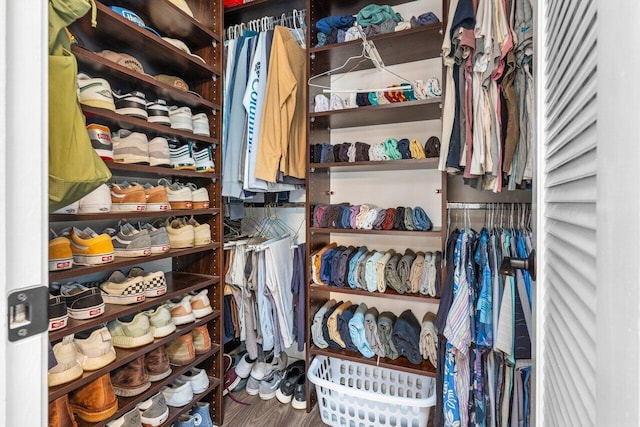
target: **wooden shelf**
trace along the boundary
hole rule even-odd
[[[101,77],[107,79],[111,85],[123,90],[138,90],[144,93],[149,98],[165,99],[169,105],[174,104],[190,107],[194,113],[217,111],[222,110],[220,105],[190,93],[177,89],[158,80],[149,75],[139,73],[102,57],[88,50],[73,44],[71,49],[77,59],[80,70],[86,72],[93,77]]]
[[[430,25],[417,27],[401,31],[382,34],[369,37],[366,39],[374,42],[386,66],[440,57],[442,42],[442,24],[438,23]],[[312,69],[316,73],[342,66],[349,57],[357,56],[362,53],[362,40],[356,40],[310,48],[309,53],[312,59]],[[374,63],[370,61],[363,61],[354,69],[348,68],[352,71],[362,70],[374,68]],[[314,47],[317,41],[314,33],[312,43]],[[411,46],[407,49],[397,48],[401,46]]]
[[[423,100],[412,101],[393,103],[373,106],[367,106],[320,112],[313,112],[309,114],[312,128],[329,128],[333,129],[409,122],[440,119],[441,111],[440,105],[441,101],[440,97]]]
[[[436,377],[436,369],[429,361],[423,360],[421,364],[417,365],[411,363],[404,357],[400,357],[394,360],[387,358],[365,358],[360,353],[343,350],[338,351],[330,349],[320,349],[311,345],[311,354],[316,355],[322,355],[330,357],[334,357],[355,362],[392,369],[405,372],[432,377]]]
[[[321,170],[330,169],[334,171],[347,172],[351,171],[355,172],[364,171],[387,171],[408,170],[431,169],[437,169],[438,165],[438,158],[430,158],[426,159],[409,159],[397,160],[375,161],[342,162],[320,163],[310,163],[311,173],[315,170]]]
[[[211,80],[212,76],[221,76],[220,71],[182,51],[149,31],[135,24],[111,10],[108,6],[100,2],[96,2],[98,24],[95,28],[91,26],[91,13],[88,13],[70,26],[70,30],[78,40],[85,48],[95,51],[106,49],[131,54],[142,63],[145,73],[152,75],[163,74],[176,75],[188,82],[196,80]],[[152,4],[161,3],[165,1],[157,1]],[[144,51],[144,56],[140,55]]]
[[[109,5],[121,6],[132,10],[142,18],[146,25],[156,30],[163,36],[181,39],[190,46],[192,50],[201,47],[210,46],[214,40],[220,41],[220,37],[210,29],[185,13],[179,8],[169,1],[158,0],[152,1],[130,0],[109,0]]]
[[[221,245],[214,241],[213,243],[206,245],[183,249],[174,249],[162,254],[154,254],[144,257],[127,258],[123,257],[116,257],[113,262],[106,264],[91,266],[78,266],[68,270],[57,271],[48,273],[50,282],[54,282],[89,274],[116,270],[124,267],[136,265],[152,261],[169,258],[204,252],[217,250]]]
[[[290,12],[294,8],[303,9],[305,5],[304,1],[298,0],[252,0],[254,1],[247,2],[241,5],[224,9],[225,21],[228,21],[231,15],[246,13],[248,10],[255,9],[263,16],[270,15],[279,15],[284,12]]]
[[[185,325],[177,326],[176,331],[168,336],[162,338],[156,339],[151,343],[134,349],[128,349],[116,348],[116,359],[112,362],[104,367],[94,371],[85,371],[82,377],[69,383],[54,387],[49,387],[48,400],[52,401],[98,378],[106,373],[112,372],[119,367],[125,365],[138,357],[172,341],[179,336],[190,332],[196,327],[203,325],[221,316],[219,311],[215,311],[209,315],[192,323]],[[212,343],[212,349],[203,356],[209,356],[216,353],[219,349],[219,345]],[[175,367],[171,367],[175,372]]]
[[[102,315],[92,319],[84,320],[80,320],[69,318],[67,326],[61,329],[49,332],[49,341],[56,341],[61,339],[65,336],[79,332],[126,315],[143,311],[153,307],[171,299],[193,291],[200,290],[208,286],[220,283],[220,278],[216,276],[210,276],[201,274],[177,272],[170,272],[165,274],[167,285],[167,292],[162,296],[151,298],[147,297],[143,302],[137,304],[125,305],[105,304],[105,311]]]
[[[349,229],[323,228],[312,227],[308,230],[313,234],[358,234],[367,235],[365,234],[378,235],[401,236],[408,236],[442,238],[442,234],[440,228],[435,228],[430,231],[414,231],[392,230],[383,230]]]
[[[168,126],[152,123],[142,119],[117,113],[106,109],[93,107],[85,105],[81,105],[83,112],[87,118],[87,123],[95,122],[99,124],[107,125],[114,132],[121,128],[145,133],[149,139],[156,136],[173,137],[178,137],[184,140],[192,140],[217,145],[219,141],[215,138],[194,134],[191,132],[181,130],[173,129]]]
[[[372,292],[362,289],[353,289],[347,286],[342,288],[333,286],[310,284],[309,287],[310,292],[324,293],[328,292],[346,294],[356,295],[379,298],[402,300],[423,303],[434,303],[439,304],[440,299],[426,296],[419,294],[412,294],[410,293],[400,294],[388,287],[384,293],[376,292]]]
[[[157,394],[161,388],[170,383],[190,369],[194,364],[182,367],[172,367],[173,372],[169,377],[159,382],[152,382],[149,389],[137,396],[127,398],[123,397],[118,397],[118,410],[112,417],[97,423],[92,423],[86,422],[78,418],[76,420],[79,427],[102,427],[107,425],[107,423],[120,417],[134,408],[137,404],[146,400]],[[189,411],[192,405],[200,400],[221,384],[221,380],[213,377],[209,377],[210,384],[205,392],[195,395],[193,399],[186,405],[180,408],[176,408],[169,406],[170,414],[166,422],[161,425],[165,426],[170,426],[170,422],[175,420],[182,414]],[[212,356],[207,355],[196,357],[196,364],[200,363]]]
[[[338,1],[335,2],[331,1],[324,1],[321,0],[313,2],[314,10],[316,19],[327,16],[334,15],[355,15],[363,8],[372,3],[368,0],[360,0]],[[407,0],[385,0],[384,5],[395,6],[401,4],[407,3]],[[411,16],[404,16],[407,21]]]
[[[128,175],[150,175],[165,176],[188,177],[208,179],[215,181],[221,180],[220,174],[214,173],[205,173],[189,170],[179,170],[168,167],[156,166],[151,166],[140,164],[130,164],[110,162],[105,162],[111,171],[125,172]]]
[[[221,211],[217,208],[209,209],[174,210],[163,211],[147,212],[114,212],[91,214],[52,214],[49,216],[50,222],[72,222],[96,220],[125,220],[147,218],[159,218],[175,216],[176,217],[180,216],[217,215]]]

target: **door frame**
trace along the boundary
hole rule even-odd
[[[44,333],[15,342],[8,342],[8,317],[7,294],[18,289],[48,284],[47,253],[48,159],[48,66],[47,55],[48,1],[0,1],[0,45],[6,47],[6,52],[0,58],[0,122],[0,234],[0,363],[0,406],[0,425],[13,426],[23,425],[34,426],[47,425],[47,371],[48,335]]]

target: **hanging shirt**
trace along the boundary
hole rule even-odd
[[[260,143],[258,147],[258,159],[255,172],[256,178],[275,183],[279,171],[286,175],[301,179],[305,179],[306,145],[306,131],[307,127],[306,112],[306,54],[287,28],[277,26],[274,31],[272,50],[269,62],[270,67],[264,104],[263,121],[266,125],[260,128]]]

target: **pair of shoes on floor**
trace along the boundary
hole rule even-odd
[[[250,358],[248,354],[244,355],[236,367],[235,370],[236,375],[241,378],[248,378],[245,389],[248,395],[259,395],[262,400],[270,400],[276,396],[276,392],[283,378],[287,363],[287,356],[285,352],[282,352],[276,357],[272,351],[265,356],[265,360],[261,362]]]
[[[287,404],[291,403],[292,407],[295,409],[301,410],[306,409],[306,373],[304,360],[299,360],[288,366],[280,383],[274,394],[280,403]]]
[[[72,334],[65,336],[62,340],[53,346],[53,355],[56,362],[54,366],[48,370],[48,385],[51,387],[67,383],[81,377],[84,371],[95,371],[107,365],[116,359],[116,353],[112,341],[112,336],[107,328],[103,327],[93,330],[88,336],[81,335],[75,336]]]

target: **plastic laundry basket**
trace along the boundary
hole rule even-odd
[[[322,421],[330,426],[369,427],[393,426],[400,427],[427,427],[431,408],[436,404],[435,379],[425,376],[323,356],[318,356],[312,361],[307,376],[316,388],[318,403]]]

